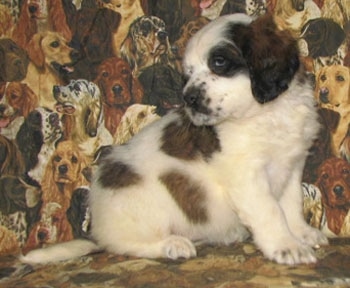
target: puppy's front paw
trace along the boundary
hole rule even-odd
[[[285,243],[278,245],[271,250],[271,253],[267,253],[267,257],[275,261],[280,264],[285,264],[290,265],[315,263],[317,260],[315,253],[311,247],[295,240],[290,240]]]
[[[180,258],[185,258],[187,259],[191,257],[195,257],[196,255],[196,250],[192,242],[188,239],[184,237],[173,235],[166,239],[165,238],[164,247],[164,251],[165,257],[169,258],[174,260]]]

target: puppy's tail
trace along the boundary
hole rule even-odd
[[[25,255],[21,255],[19,259],[23,262],[31,264],[42,263],[55,262],[72,259],[86,255],[93,252],[97,252],[103,250],[90,240],[81,239],[77,239],[71,241],[59,243],[45,248],[36,249],[31,251]]]

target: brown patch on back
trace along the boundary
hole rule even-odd
[[[140,175],[133,171],[131,167],[119,161],[105,160],[100,168],[100,175],[98,179],[99,183],[105,188],[111,188],[115,189],[122,188],[133,185],[139,183],[142,179]]]
[[[183,112],[181,121],[171,123],[165,128],[161,139],[162,143],[161,149],[168,155],[185,160],[194,160],[201,156],[206,160],[210,158],[214,152],[221,150],[220,143],[215,130],[213,126],[195,126]]]
[[[166,173],[160,176],[160,180],[166,187],[178,205],[190,221],[196,224],[205,223],[208,219],[204,203],[205,199],[205,193],[198,183],[193,182],[190,178],[186,176],[179,172],[174,171],[172,172]]]

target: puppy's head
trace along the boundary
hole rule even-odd
[[[322,203],[327,206],[332,207],[343,207],[348,209],[350,206],[350,166],[348,162],[340,158],[332,157],[325,160],[319,168],[317,172],[318,178],[315,184],[319,187],[322,194]]]
[[[184,58],[184,72],[188,79],[187,83],[184,89],[184,99],[187,105],[187,111],[196,125],[210,125],[215,124],[228,117],[235,118],[242,118],[254,107],[273,100],[288,89],[289,84],[299,67],[299,56],[295,41],[287,31],[279,31],[270,16],[261,17],[254,21],[248,16],[241,14],[233,14],[226,16],[220,17],[204,27],[189,41]]]
[[[67,86],[61,86],[57,85],[53,86],[53,95],[57,102],[56,106],[56,110],[61,113],[73,115],[78,119],[85,128],[87,134],[91,137],[95,137],[97,133],[97,130],[103,119],[100,95],[100,91],[97,85],[84,79],[77,80],[72,80]]]
[[[81,154],[77,146],[71,141],[67,140],[59,143],[55,152],[52,156],[51,161],[52,161],[53,177],[55,182],[64,184],[71,183],[75,183],[81,180],[81,176],[82,170],[86,167],[86,163],[84,158]]]

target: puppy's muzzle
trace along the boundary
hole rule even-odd
[[[189,87],[184,93],[183,97],[187,107],[191,108],[193,112],[196,112],[204,114],[210,114],[210,110],[204,103],[204,101],[205,97],[203,96],[204,92],[202,89],[195,87]]]

